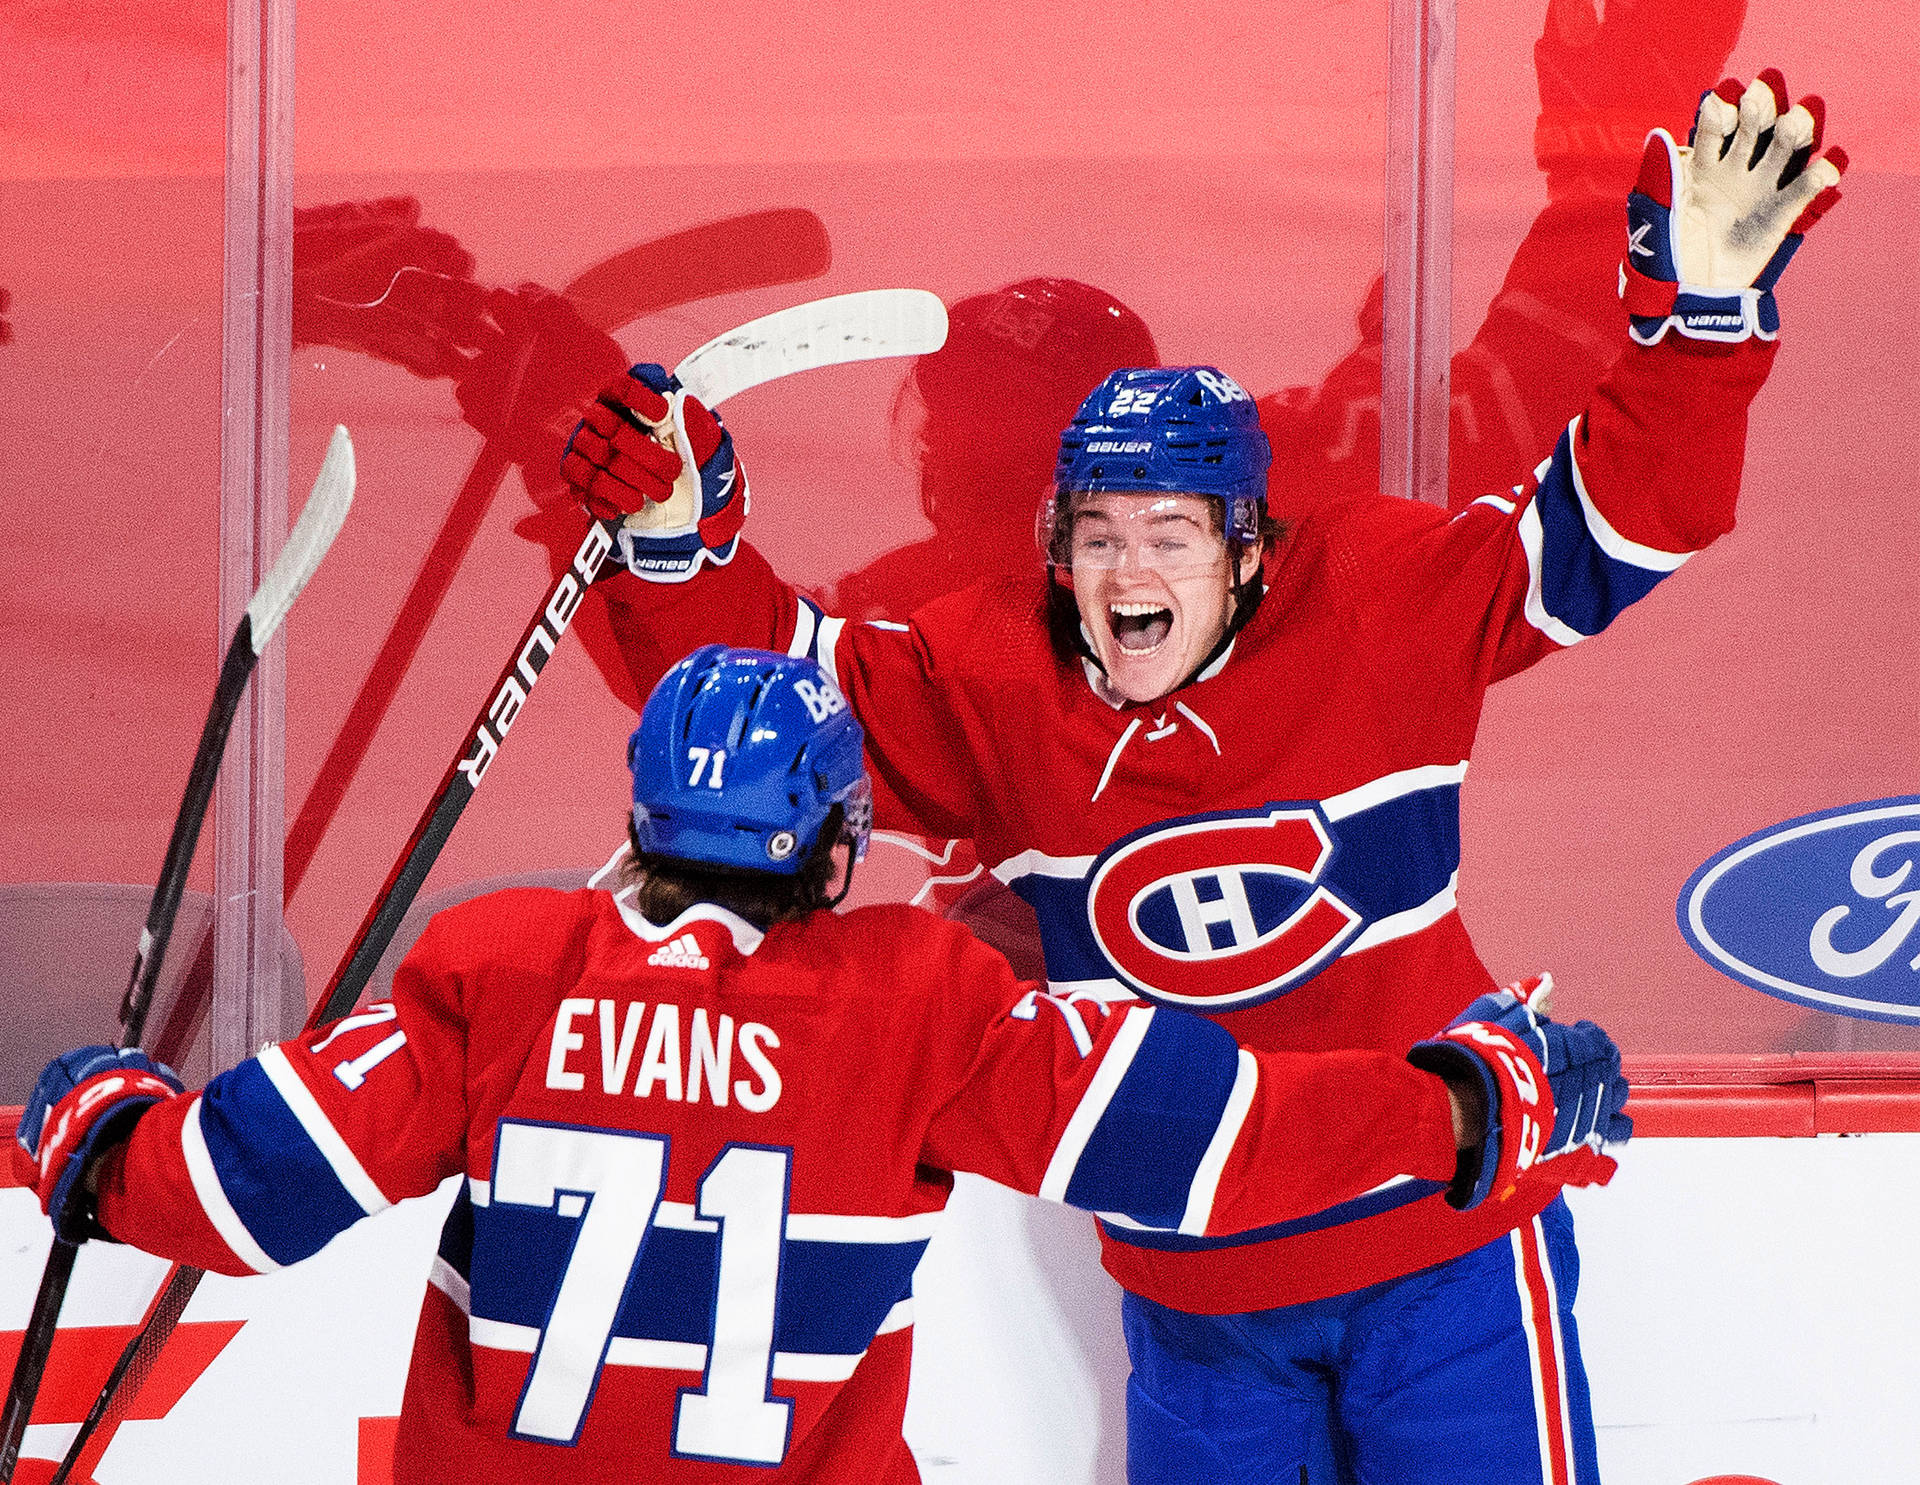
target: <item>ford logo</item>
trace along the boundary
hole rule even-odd
[[[1677,915],[1681,931],[1695,951],[1720,971],[1770,995],[1840,1014],[1897,1021],[1920,1021],[1920,796],[1852,805],[1784,822],[1729,846],[1696,870],[1680,896]]]

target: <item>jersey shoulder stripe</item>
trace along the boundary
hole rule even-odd
[[[385,1200],[350,1155],[346,1156],[365,1184],[356,1195],[291,1106],[260,1060],[250,1060],[215,1078],[202,1093],[196,1116],[187,1122],[197,1132],[217,1199],[196,1170],[193,1181],[210,1219],[239,1256],[258,1269],[216,1208],[222,1200],[248,1241],[278,1267],[308,1257],[369,1212],[360,1197]],[[286,1200],[289,1190],[302,1193],[298,1201]]]

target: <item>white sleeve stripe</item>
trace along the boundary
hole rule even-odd
[[[1052,1155],[1038,1193],[1043,1198],[1064,1203],[1080,1157],[1134,1059],[1155,1015],[1153,1007],[1131,1007],[1086,1091],[1075,1110]]]
[[[1524,614],[1529,624],[1555,643],[1565,647],[1575,645],[1587,636],[1567,625],[1547,612],[1542,593],[1542,557],[1543,533],[1537,504],[1530,502],[1521,513],[1517,529],[1528,562],[1529,576],[1528,588],[1524,604]]]
[[[1636,542],[1622,535],[1609,523],[1589,497],[1575,452],[1575,430],[1580,420],[1576,417],[1568,430],[1569,467],[1573,486],[1581,507],[1589,534],[1604,554],[1613,560],[1651,571],[1669,573],[1676,570],[1692,556],[1691,552],[1668,552]]]
[[[796,604],[797,611],[794,635],[786,652],[790,658],[799,658],[807,656],[813,644],[817,628],[819,612],[813,605],[804,599],[797,599]]]
[[[349,1195],[370,1215],[383,1211],[392,1204],[366,1171],[292,1067],[279,1045],[264,1048],[256,1061]]]
[[[815,658],[837,688],[844,692],[845,688],[838,673],[837,662],[837,646],[847,621],[838,617],[823,617],[819,624],[819,631],[815,646]]]
[[[196,1094],[193,1105],[181,1127],[182,1150],[189,1176],[204,1213],[218,1234],[239,1260],[257,1273],[274,1272],[281,1267],[257,1243],[230,1203],[219,1181],[200,1121],[204,1106],[203,1098]]]
[[[1226,1162],[1240,1134],[1258,1087],[1259,1067],[1257,1058],[1247,1049],[1239,1049],[1236,1077],[1220,1121],[1194,1176],[1186,1208],[1178,1227],[1180,1234],[1194,1236],[1205,1235],[1210,1221],[1218,1184]]]

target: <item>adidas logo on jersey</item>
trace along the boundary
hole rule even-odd
[[[704,970],[710,967],[709,960],[704,955],[695,937],[690,932],[660,947],[647,961],[651,966]]]

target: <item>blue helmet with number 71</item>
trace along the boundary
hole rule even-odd
[[[843,841],[852,846],[856,861],[864,856],[871,824],[871,788],[862,756],[864,734],[837,686],[816,663],[764,651],[708,645],[681,660],[655,685],[629,743],[636,839],[642,852],[732,870],[797,875],[814,856]]]
[[[1109,491],[1187,493],[1221,500],[1224,533],[1231,542],[1250,543],[1258,537],[1265,506],[1271,450],[1252,398],[1229,375],[1209,366],[1127,368],[1113,372],[1088,396],[1060,438],[1053,497],[1043,507],[1040,537],[1043,548],[1058,562],[1056,534],[1064,532],[1073,494]]]

